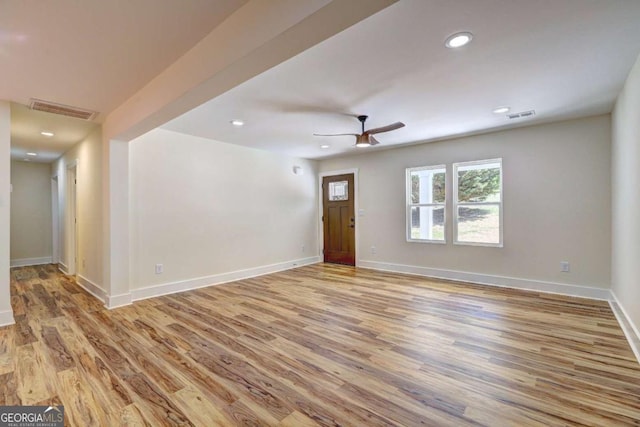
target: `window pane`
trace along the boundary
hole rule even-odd
[[[348,181],[340,181],[336,182],[329,182],[329,201],[341,201],[348,200]]]
[[[500,202],[500,190],[501,186],[500,179],[500,163],[492,163],[490,164],[461,166],[457,168],[458,179],[458,202]]]
[[[444,241],[444,207],[411,207],[410,216],[410,239],[435,240],[440,240]]]
[[[500,222],[499,217],[500,213],[500,209],[499,205],[484,205],[482,206],[459,206],[457,214],[457,242],[472,243],[500,244],[500,230],[499,226]]]
[[[416,170],[411,172],[411,202],[415,204],[445,203],[445,168],[442,169],[436,169]]]

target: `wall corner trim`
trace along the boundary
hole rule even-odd
[[[294,260],[241,270],[201,277],[180,281],[165,283],[132,290],[131,294],[133,301],[156,297],[205,287],[212,286],[245,279],[295,268],[321,262],[320,256],[315,256]]]
[[[106,302],[107,292],[98,285],[82,275],[78,274],[76,282],[81,287],[89,293],[101,301]]]
[[[110,310],[113,309],[133,304],[132,303],[132,293],[123,293],[125,294],[113,295],[107,296],[105,303],[105,307]]]
[[[89,293],[101,301],[107,309],[112,309],[128,305],[130,305],[132,301],[130,292],[128,293],[117,295],[108,295],[108,293],[98,285],[82,275],[77,275],[77,284]]]
[[[58,268],[60,272],[61,272],[65,275],[68,275],[68,267],[64,264],[61,262],[58,263]]]
[[[0,327],[9,326],[15,324],[15,321],[12,310],[7,310],[5,311],[0,311]]]
[[[639,364],[640,362],[640,332],[636,326],[633,323],[622,305],[613,291],[611,291],[612,297],[609,302],[612,310],[626,337],[633,352]]]

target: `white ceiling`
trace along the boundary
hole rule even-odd
[[[609,112],[640,49],[640,1],[634,0],[403,0],[163,126],[174,131],[309,158],[320,158],[357,152],[352,137],[313,137],[313,133],[359,132],[358,114],[369,114],[368,129],[403,120],[406,128],[377,136],[382,145],[364,150],[378,150],[393,146],[441,139],[453,136]],[[86,0],[80,8],[75,0],[46,1],[0,1],[0,99],[12,101],[12,158],[23,159],[26,151],[37,151],[39,161],[51,161],[83,138],[111,112],[182,55],[248,0]],[[24,106],[33,97],[101,112],[94,123],[29,110]],[[459,30],[473,31],[475,37],[471,45],[455,51],[444,48],[445,37]],[[536,109],[535,117],[511,121],[490,111],[499,105],[510,105],[513,112]],[[232,127],[228,121],[238,118],[247,122],[243,128]],[[53,130],[57,136],[48,139],[40,135],[40,130]],[[321,144],[331,144],[330,150],[319,149]]]
[[[98,122],[181,56],[227,17],[248,0],[84,0],[80,2],[73,0],[37,1],[33,0],[2,0],[0,4],[0,97],[25,106],[32,97],[100,112]],[[12,124],[12,146],[15,159],[26,150],[41,149],[44,155],[38,157],[45,160],[56,153],[60,154],[85,136],[93,127],[78,119],[69,119],[63,122],[56,118],[45,118],[51,114],[22,110],[11,116],[20,122]],[[54,122],[62,131],[46,149],[40,131]]]
[[[402,0],[398,3],[166,124],[163,128],[202,137],[309,158],[319,158],[355,152],[353,137],[313,137],[313,133],[358,132],[360,126],[354,115],[369,114],[367,129],[402,120],[407,126],[400,130],[379,135],[380,146],[360,150],[376,150],[400,144],[428,141],[459,135],[610,112],[616,97],[640,51],[640,1],[634,0],[455,0]],[[462,30],[474,33],[474,42],[458,51],[444,48],[445,37]],[[492,109],[506,104],[515,112],[534,109],[537,114],[531,118],[512,120],[492,113]],[[243,119],[247,124],[240,128],[229,125],[231,119]],[[331,144],[330,150],[319,149],[320,144]]]

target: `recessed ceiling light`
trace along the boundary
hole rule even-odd
[[[471,42],[473,38],[473,34],[469,32],[458,32],[448,37],[445,42],[445,46],[448,48],[458,48],[466,45]]]
[[[30,159],[26,158],[24,158],[23,161],[28,162],[30,162]]]
[[[37,156],[37,153],[33,152],[27,152],[26,155],[29,156]]]
[[[54,133],[49,131],[43,131],[42,130],[41,135],[48,137],[50,137],[54,136]]]
[[[321,145],[320,148],[322,149],[326,149],[330,148],[330,146],[325,144],[326,145]]]
[[[244,122],[241,120],[236,120],[238,119],[230,121],[230,122],[232,125],[237,126],[239,127],[244,125]]]
[[[501,114],[506,113],[510,111],[510,107],[504,106],[500,106],[502,107],[498,107],[493,110],[493,113],[497,114]]]

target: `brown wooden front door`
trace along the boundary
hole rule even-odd
[[[354,174],[343,174],[345,175],[328,176],[323,178],[323,217],[324,239],[324,262],[351,265],[355,266],[355,229]]]

